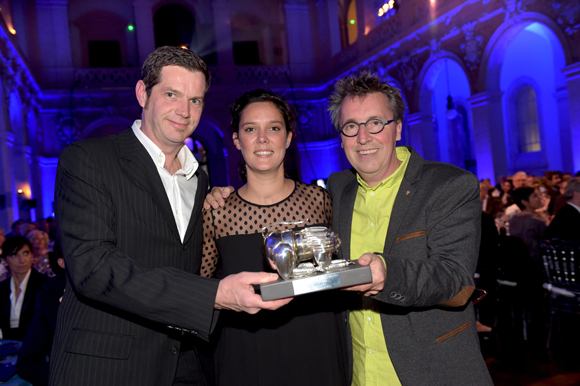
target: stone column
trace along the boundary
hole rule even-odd
[[[215,29],[218,63],[218,78],[222,84],[231,84],[236,83],[237,71],[234,61],[231,23],[230,4],[230,0],[217,0],[212,2]]]
[[[357,44],[359,45],[358,52],[367,52],[368,48],[368,44],[366,36],[372,29],[375,25],[375,20],[373,6],[373,0],[357,0],[356,4],[357,20],[357,27],[358,33]],[[369,47],[372,49],[373,47]]]
[[[41,206],[37,204],[37,208],[41,209],[42,212],[37,213],[38,217],[47,218],[45,217],[53,216],[54,209],[53,207],[57,167],[58,161],[58,157],[44,157],[40,156],[35,158],[38,165],[40,176],[40,182],[43,188],[41,193],[42,197],[37,196],[37,200],[41,198]]]
[[[437,147],[438,139],[436,135],[436,131],[433,125],[433,119],[432,115],[419,112],[407,115],[408,131],[410,137],[407,141],[425,160],[435,161],[439,160]]]
[[[319,0],[316,4],[318,8],[319,19],[318,19],[321,38],[325,38],[328,39],[326,47],[320,47],[318,48],[330,50],[329,51],[328,55],[333,56],[342,50],[341,43],[338,9],[338,0]]]
[[[39,52],[42,65],[40,67],[41,77],[45,85],[49,86],[58,86],[69,85],[73,84],[74,72],[72,61],[68,13],[68,0],[36,0],[39,48]]]
[[[138,55],[140,63],[138,64],[139,68],[143,63],[149,54],[155,50],[154,26],[153,19],[153,5],[151,0],[133,0],[133,6],[135,18],[135,29],[137,36]]]
[[[498,92],[494,93],[486,91],[472,96],[468,100],[471,106],[473,125],[475,152],[475,157],[477,164],[477,173],[480,178],[489,178],[493,177],[496,181],[499,176],[507,176],[509,172],[507,160],[502,103],[502,93]]]
[[[0,177],[0,194],[3,205],[0,209],[0,227],[2,227],[6,233],[10,231],[10,226],[15,219],[13,207],[13,197],[14,193],[13,184],[13,175],[11,171],[12,147],[14,143],[14,135],[8,131],[0,130],[0,166],[1,170]]]
[[[577,150],[580,149],[580,61],[563,68],[562,70],[565,76],[568,90],[569,115],[570,131],[571,147],[573,150],[573,173],[580,171],[580,151]]]
[[[570,172],[575,171],[573,165],[573,158],[574,154],[572,146],[572,142],[570,124],[568,90],[565,86],[556,90],[555,96],[557,105],[557,119],[554,119],[554,122],[558,122],[560,141],[560,148],[561,162],[562,166],[561,170]]]
[[[14,176],[13,197],[13,203],[15,207],[14,213],[18,212],[18,218],[28,221],[32,219],[28,210],[20,210],[20,204],[22,200],[35,198],[32,195],[33,188],[30,182],[31,178],[30,168],[31,152],[31,148],[26,145],[15,145],[12,150],[13,150],[11,164],[11,172]],[[20,188],[25,192],[21,195],[16,193]]]
[[[290,73],[295,84],[296,83],[310,80],[315,74],[314,56],[313,52],[311,23],[310,16],[309,5],[307,0],[286,0],[285,5],[286,27],[287,31]]]

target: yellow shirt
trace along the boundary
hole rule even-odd
[[[396,156],[402,163],[394,173],[376,186],[371,188],[357,175],[359,186],[354,206],[351,236],[351,259],[356,260],[365,253],[371,252],[383,252],[384,246],[393,206],[411,154],[406,147],[396,147]],[[380,317],[376,301],[368,297],[363,297],[362,308],[350,312],[350,325],[353,341],[353,386],[363,386],[380,385],[397,386],[401,385],[392,363],[387,349]]]

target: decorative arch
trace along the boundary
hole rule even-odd
[[[420,109],[422,104],[421,98],[424,97],[424,87],[426,83],[431,83],[435,80],[432,79],[433,74],[427,75],[430,69],[436,62],[446,58],[456,62],[457,65],[460,66],[468,81],[469,93],[472,96],[474,88],[468,76],[467,76],[470,72],[462,59],[454,53],[449,51],[439,51],[437,55],[433,55],[424,63],[419,72],[415,84],[416,89],[414,93],[415,97],[413,101],[415,105]],[[441,67],[441,63],[437,65]]]
[[[558,36],[560,29],[555,23],[541,15],[537,17],[528,13],[521,22],[515,23],[504,23],[493,36],[486,49],[481,72],[487,74],[483,84],[488,93],[495,93],[502,102],[492,114],[500,116],[503,121],[503,134],[506,150],[508,172],[514,172],[521,169],[541,176],[547,169],[562,170],[571,162],[571,148],[566,137],[569,127],[565,127],[568,121],[567,117],[559,115],[565,112],[558,104],[567,104],[567,96],[557,98],[558,90],[566,89],[566,81],[561,69],[565,67],[568,59],[567,44],[562,36]],[[514,96],[523,85],[530,85],[536,94],[538,123],[541,147],[538,151],[530,152],[520,151],[520,139],[518,135]],[[549,111],[553,113],[544,114]]]
[[[420,90],[416,94],[419,109],[423,117],[421,123],[423,139],[423,148],[432,147],[427,154],[435,154],[437,160],[450,163],[476,173],[474,138],[470,108],[467,101],[471,94],[472,88],[464,64],[455,54],[443,52],[429,59],[421,69],[419,78],[420,82],[417,86]],[[451,109],[447,109],[451,99]]]
[[[482,55],[478,81],[477,80],[478,89],[493,92],[500,90],[499,81],[499,77],[503,59],[511,42],[520,32],[532,23],[537,22],[542,24],[553,33],[552,37],[556,40],[563,51],[565,61],[564,65],[572,63],[572,54],[568,42],[564,33],[558,24],[548,17],[541,14],[528,12],[521,14],[518,18],[519,22],[515,24],[513,20],[505,21],[494,33],[489,40]]]

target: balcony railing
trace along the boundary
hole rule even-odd
[[[289,78],[289,70],[288,66],[237,66],[237,78],[238,84],[272,84],[287,83]]]
[[[123,87],[134,87],[140,78],[140,68],[75,68],[75,81],[78,82],[78,87],[96,88]]]
[[[96,88],[134,87],[140,78],[140,68],[75,68],[75,81],[79,83],[77,87]],[[289,70],[288,66],[236,66],[236,76],[235,81],[238,84],[272,84],[287,83],[289,75]],[[212,84],[217,85],[227,85],[225,81],[218,76],[217,67],[209,67],[212,78]]]

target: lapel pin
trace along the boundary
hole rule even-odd
[[[409,195],[410,193],[410,191],[408,191],[407,190],[406,195]]]

